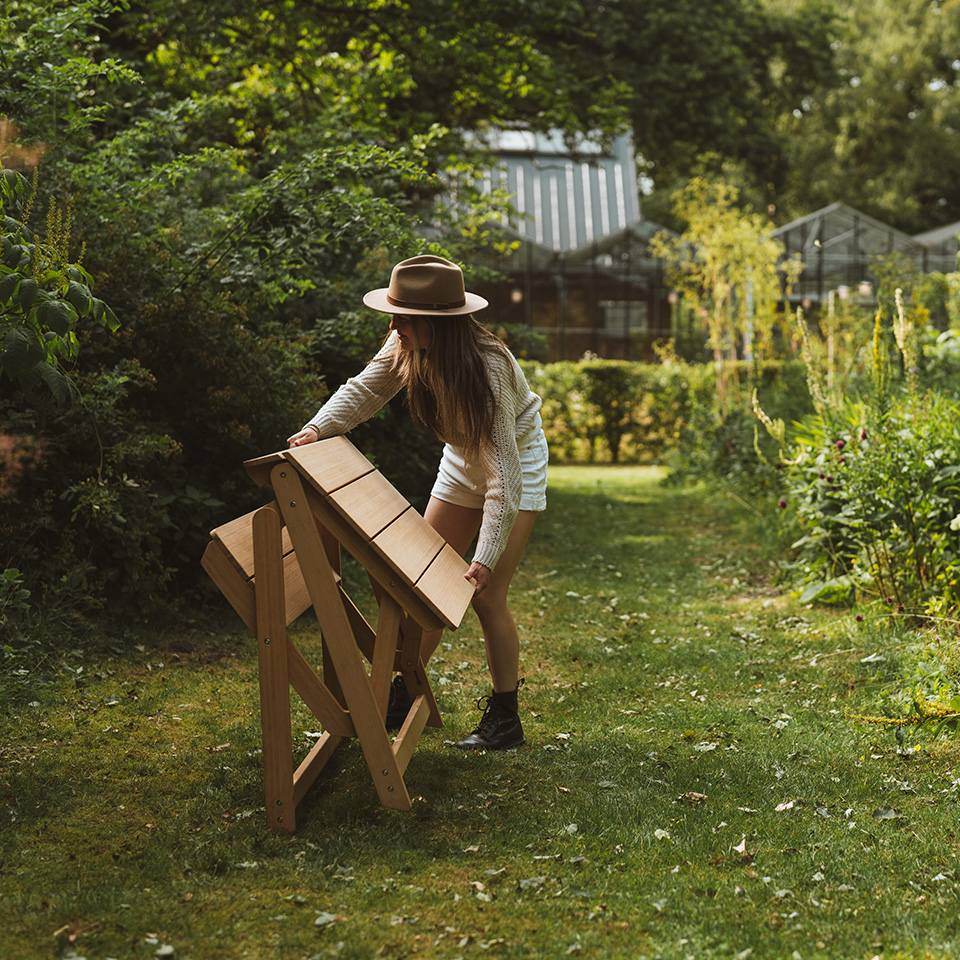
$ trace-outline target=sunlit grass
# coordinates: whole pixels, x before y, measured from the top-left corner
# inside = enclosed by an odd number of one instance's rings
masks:
[[[228,616],[174,635],[65,654],[55,679],[4,713],[0,776],[6,818],[0,836],[2,957],[151,957],[166,944],[181,958],[437,957],[800,958],[948,957],[960,950],[956,761],[954,742],[896,741],[892,731],[859,726],[847,717],[865,704],[876,668],[860,661],[890,640],[852,628],[844,615],[816,613],[777,593],[768,546],[743,506],[704,493],[663,488],[653,468],[554,468],[548,512],[539,519],[514,591],[525,685],[520,698],[529,746],[511,754],[465,755],[446,744],[476,722],[475,698],[488,692],[481,640],[473,613],[443,643],[431,667],[445,728],[425,733],[405,776],[415,809],[401,814],[380,807],[357,743],[345,743],[298,809],[298,831],[286,837],[264,830],[255,649],[243,627]],[[318,725],[294,697],[294,743],[305,752]],[[309,616],[296,629],[296,641],[313,655],[319,638]]]

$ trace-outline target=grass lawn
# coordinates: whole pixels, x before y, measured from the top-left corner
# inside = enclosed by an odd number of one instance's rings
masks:
[[[878,669],[895,670],[897,640],[844,612],[811,611],[771,586],[772,561],[745,505],[700,491],[665,489],[652,467],[552,468],[549,511],[539,519],[513,594],[522,638],[523,706],[528,747],[506,754],[463,754],[447,745],[476,722],[475,698],[488,692],[481,643],[472,611],[430,663],[445,729],[426,731],[405,775],[414,810],[402,814],[380,807],[357,743],[345,743],[299,807],[297,833],[279,836],[264,829],[255,646],[233,613],[197,612],[194,624],[160,638],[128,635],[104,638],[97,651],[70,651],[46,680],[3,704],[0,756],[0,957],[175,958],[563,958],[943,958],[960,956],[957,741],[906,738],[850,719],[874,706]],[[305,752],[317,723],[295,702],[294,735]],[[317,632],[306,617],[293,636],[308,655],[317,655]]]

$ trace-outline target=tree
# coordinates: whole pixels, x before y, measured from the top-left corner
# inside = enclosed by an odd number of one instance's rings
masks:
[[[856,0],[843,6],[841,29],[833,47],[841,82],[805,99],[800,109],[783,119],[782,132],[792,145],[791,169],[781,201],[786,210],[806,212],[839,199],[911,233],[960,220],[960,153],[955,149],[960,123],[960,4],[952,0]]]
[[[770,236],[774,224],[757,215],[737,208],[738,189],[725,184],[697,178],[674,196],[676,216],[688,225],[681,237],[659,234],[653,239],[652,250],[668,262],[667,281],[691,300],[695,311],[702,319],[716,368],[718,394],[723,401],[726,391],[725,361],[736,361],[738,355],[751,355],[770,350],[782,295],[781,272],[789,285],[803,267],[797,260],[783,261],[784,246]]]

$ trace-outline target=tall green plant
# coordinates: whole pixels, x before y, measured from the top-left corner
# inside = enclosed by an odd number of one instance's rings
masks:
[[[32,186],[22,174],[4,169],[0,173],[0,246],[0,374],[27,388],[42,380],[61,403],[70,399],[76,393],[61,363],[75,361],[79,350],[78,330],[85,322],[115,331],[120,324],[110,307],[92,293],[93,279],[80,263],[81,255],[75,258],[70,254],[72,205],[51,199],[43,237],[28,226],[38,190],[36,177]]]
[[[785,258],[783,245],[771,237],[773,224],[738,207],[739,191],[728,184],[696,178],[674,195],[676,217],[688,226],[679,238],[658,234],[652,242],[652,252],[668,261],[667,281],[682,292],[702,319],[716,368],[718,396],[725,399],[727,375],[737,357],[770,353],[782,295],[781,275],[789,286],[803,267],[797,258]]]
[[[816,412],[797,425],[788,439],[784,423],[768,416],[757,402],[756,415],[779,444],[784,476],[780,505],[796,526],[792,545],[807,584],[806,600],[843,597],[878,600],[899,611],[960,602],[960,543],[952,531],[960,525],[960,409],[954,399],[923,387],[918,366],[918,343],[915,317],[897,288],[894,299],[893,337],[902,363],[903,375],[899,377],[888,351],[888,332],[882,307],[877,312],[868,351],[871,373],[868,389],[859,397],[825,390],[823,373],[811,348],[802,350]],[[801,320],[805,346],[809,337]]]

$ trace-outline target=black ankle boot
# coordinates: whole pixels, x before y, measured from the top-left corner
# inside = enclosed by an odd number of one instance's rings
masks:
[[[524,680],[522,679],[514,691],[495,693],[489,696],[480,698],[477,702],[478,709],[484,709],[483,717],[476,729],[466,737],[454,744],[457,748],[464,749],[506,750],[518,747],[525,743],[522,726],[518,713],[517,693]]]
[[[399,729],[406,719],[412,704],[412,700],[401,675],[397,674],[390,688],[388,704],[385,720],[385,726],[387,730]]]

